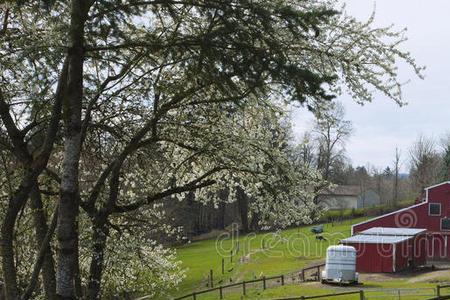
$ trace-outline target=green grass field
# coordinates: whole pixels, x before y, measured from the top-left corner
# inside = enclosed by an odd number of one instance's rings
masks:
[[[234,282],[268,276],[284,274],[297,271],[305,266],[319,262],[325,257],[326,249],[329,245],[335,244],[341,239],[350,236],[350,225],[361,221],[365,218],[359,218],[332,225],[325,223],[323,235],[328,241],[317,241],[310,231],[311,226],[302,227],[281,231],[277,233],[268,233],[252,234],[236,237],[222,237],[218,239],[208,240],[191,243],[178,248],[177,253],[179,259],[187,270],[187,276],[175,294],[180,295],[207,288],[208,276],[212,268],[215,285],[230,283],[230,279]],[[230,250],[240,248],[230,261]],[[225,262],[225,274],[222,275],[222,257]]]
[[[350,236],[350,226],[362,221],[367,218],[359,218],[335,224],[325,224],[323,236],[328,240],[318,242],[310,231],[311,226],[299,227],[278,232],[254,234],[232,237],[228,236],[187,244],[177,249],[178,259],[182,261],[183,267],[187,269],[187,276],[177,291],[173,291],[173,296],[180,296],[209,288],[208,283],[208,275],[213,269],[214,285],[216,286],[258,278],[284,274],[293,274],[285,277],[285,285],[281,286],[280,282],[273,281],[263,291],[261,282],[247,285],[247,296],[242,296],[242,286],[224,290],[224,299],[228,300],[257,299],[270,299],[328,294],[361,289],[365,291],[366,299],[398,299],[399,289],[401,294],[401,299],[426,299],[435,294],[436,285],[441,282],[450,282],[450,271],[438,274],[442,277],[425,278],[423,274],[410,274],[392,277],[366,278],[362,286],[345,288],[331,285],[323,285],[316,282],[300,283],[292,281],[295,272],[307,266],[318,264],[324,260],[327,246],[337,244],[340,239]],[[203,300],[219,299],[218,291],[205,294],[198,295],[196,299]],[[345,295],[331,299],[359,299],[358,295]],[[240,248],[230,261],[230,250]],[[222,257],[225,263],[225,271],[223,275],[221,269]],[[445,293],[450,294],[450,289]]]

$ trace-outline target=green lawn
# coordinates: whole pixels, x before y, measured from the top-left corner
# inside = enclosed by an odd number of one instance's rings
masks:
[[[359,218],[332,225],[325,224],[323,235],[328,241],[317,241],[310,231],[311,226],[290,229],[276,233],[251,234],[234,238],[226,237],[219,239],[200,241],[185,245],[177,249],[177,255],[187,270],[187,276],[174,295],[181,295],[190,293],[195,290],[207,289],[208,275],[212,268],[215,285],[224,285],[230,283],[230,279],[234,282],[268,276],[284,274],[296,271],[306,266],[319,262],[325,257],[326,249],[329,245],[335,244],[341,239],[350,236],[350,225],[360,222],[365,218]],[[239,250],[231,263],[230,251],[234,248]],[[225,274],[222,275],[221,269],[222,257],[225,261]]]
[[[233,282],[277,275],[293,273],[309,265],[314,265],[324,260],[327,246],[336,244],[341,239],[349,236],[351,225],[362,221],[367,218],[359,218],[332,225],[325,223],[323,236],[328,240],[318,242],[310,231],[311,225],[272,233],[251,234],[238,237],[229,237],[196,242],[182,246],[177,249],[178,258],[187,270],[187,276],[177,291],[173,292],[174,297],[209,288],[207,283],[210,269],[214,270],[214,286],[226,285]],[[292,280],[294,275],[285,277],[285,285],[280,287],[280,282],[272,281],[264,291],[261,282],[247,285],[247,296],[242,296],[242,286],[224,290],[224,299],[229,300],[270,299],[327,294],[363,289],[367,299],[398,299],[399,289],[402,299],[423,299],[430,298],[436,292],[435,288],[438,282],[450,282],[450,272],[444,272],[440,276],[427,279],[420,273],[375,279],[371,277],[365,279],[362,286],[345,288],[331,285],[325,285],[315,282],[300,283]],[[197,300],[214,300],[219,298],[218,291],[208,293],[197,296]],[[359,295],[347,295],[329,299],[359,299]],[[240,248],[230,261],[230,250]],[[221,268],[222,257],[225,262],[225,274],[222,275]],[[450,288],[443,293],[450,294]]]
[[[357,291],[362,288],[367,299],[393,299],[398,299],[398,291],[400,290],[401,299],[414,300],[431,298],[435,293],[436,283],[416,283],[413,285],[408,285],[402,280],[397,281],[377,282],[366,282],[360,287],[345,288],[334,286],[324,286],[317,283],[294,284],[277,287],[272,288],[264,291],[260,288],[249,289],[246,298],[242,296],[242,290],[229,291],[224,293],[224,299],[229,300],[270,299],[305,296],[320,295],[347,292],[352,290]],[[219,298],[217,293],[211,293],[197,296],[197,300],[215,300]],[[345,300],[360,299],[357,293],[356,295],[346,295],[334,297],[328,299]],[[449,291],[445,291],[446,296]]]

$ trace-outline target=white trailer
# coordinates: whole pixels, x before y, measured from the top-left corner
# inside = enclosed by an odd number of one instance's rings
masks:
[[[356,271],[356,251],[354,247],[341,245],[337,245],[333,246],[330,246],[327,248],[327,252],[325,269],[322,271],[321,278],[322,283],[330,282],[339,283],[348,283],[352,284],[358,282],[358,274]]]

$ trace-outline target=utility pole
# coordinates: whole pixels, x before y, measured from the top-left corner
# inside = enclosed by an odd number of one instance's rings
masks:
[[[397,147],[395,153],[394,167],[395,171],[394,182],[393,204],[396,205],[398,200],[398,192],[399,176],[400,158],[401,154]]]

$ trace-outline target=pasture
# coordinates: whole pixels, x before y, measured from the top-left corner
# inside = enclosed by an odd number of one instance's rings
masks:
[[[308,296],[363,289],[367,299],[399,299],[398,294],[403,299],[423,299],[436,294],[436,285],[440,283],[446,283],[450,281],[450,271],[444,270],[421,273],[406,273],[378,275],[372,274],[362,274],[361,279],[363,285],[355,287],[343,287],[332,285],[323,285],[317,282],[311,282],[299,283],[296,279],[298,270],[322,262],[326,254],[326,248],[330,245],[336,244],[339,240],[350,235],[350,225],[360,222],[366,218],[359,218],[333,224],[329,223],[324,224],[323,241],[317,240],[314,234],[310,233],[311,225],[274,232],[242,235],[232,234],[224,234],[215,239],[204,240],[184,245],[177,249],[177,256],[187,270],[186,277],[178,290],[173,292],[172,296],[180,296],[211,287],[209,275],[212,269],[214,286],[225,285],[236,282],[283,274],[286,274],[285,285],[281,286],[280,281],[269,283],[266,290],[262,289],[261,283],[248,284],[246,296],[242,296],[242,288],[238,287],[224,290],[224,299],[231,300],[236,299],[272,299],[285,297]],[[196,299],[210,300],[219,299],[217,291],[200,295]],[[332,298],[335,299],[360,299],[356,294]],[[224,274],[222,274],[222,258],[224,262]]]
[[[225,234],[215,239],[194,242],[177,248],[178,259],[182,261],[183,267],[187,269],[186,278],[174,294],[181,295],[197,290],[209,288],[208,277],[212,269],[214,285],[227,284],[231,282],[254,279],[259,277],[286,274],[297,271],[305,267],[319,262],[324,259],[327,247],[336,243],[341,239],[349,236],[351,224],[361,222],[364,217],[333,224],[329,223],[324,224],[324,231],[322,235],[326,240],[316,240],[315,235],[310,232],[311,225],[274,232],[242,235],[232,234]],[[224,274],[222,274],[222,259],[224,259]],[[231,252],[234,253],[231,259]]]

